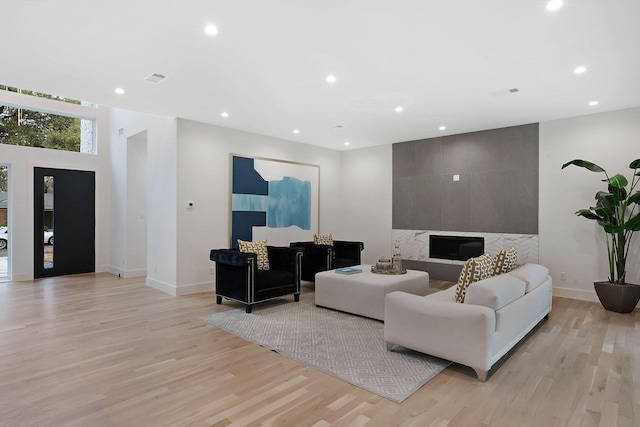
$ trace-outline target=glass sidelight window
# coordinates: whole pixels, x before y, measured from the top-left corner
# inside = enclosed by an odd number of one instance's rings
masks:
[[[10,242],[8,229],[9,225],[9,167],[6,165],[0,165],[0,280],[5,280],[9,278],[9,248]]]
[[[53,232],[54,216],[54,176],[48,175],[43,176],[44,192],[44,199],[42,216],[43,214],[43,267],[46,269],[52,269],[54,266],[54,236]]]

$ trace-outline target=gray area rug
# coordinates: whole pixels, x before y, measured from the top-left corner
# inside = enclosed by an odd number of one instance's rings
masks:
[[[299,303],[293,302],[291,296],[255,306],[252,314],[246,314],[244,307],[202,317],[204,321],[316,369],[398,403],[404,400],[448,366],[450,362],[396,346],[392,352],[386,350],[382,322],[315,306],[313,293],[304,293]]]

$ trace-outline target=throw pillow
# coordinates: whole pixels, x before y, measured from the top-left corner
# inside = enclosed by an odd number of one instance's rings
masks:
[[[512,248],[507,249],[506,253],[505,260],[504,272],[509,272],[513,270],[516,266],[517,259],[518,255],[518,253],[515,247],[510,247]]]
[[[263,240],[254,242],[249,242],[238,239],[238,244],[240,252],[251,253],[257,253],[257,268],[260,270],[270,270],[267,248],[267,240]]]
[[[491,276],[491,271],[492,259],[490,254],[485,254],[475,258],[471,258],[466,261],[461,272],[456,289],[455,296],[455,301],[463,304],[467,288],[473,283],[487,278]]]
[[[314,234],[314,243],[320,245],[328,245],[333,246],[333,242],[332,235],[331,233],[323,235],[321,234]]]
[[[504,250],[499,251],[493,259],[492,264],[492,276],[496,276],[502,274],[505,261],[506,254],[506,250],[502,249]]]
[[[491,275],[494,276],[501,274],[506,273],[514,269],[516,265],[517,255],[517,250],[513,247],[506,250],[501,250],[494,258],[492,264],[491,271],[492,271]]]

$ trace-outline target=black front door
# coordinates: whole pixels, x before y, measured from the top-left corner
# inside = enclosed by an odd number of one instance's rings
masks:
[[[95,271],[95,172],[45,168],[34,168],[34,273],[36,278],[93,272]]]

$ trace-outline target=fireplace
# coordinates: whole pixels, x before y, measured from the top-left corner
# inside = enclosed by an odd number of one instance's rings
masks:
[[[430,258],[434,258],[454,260],[465,261],[470,258],[479,256],[484,253],[484,237],[478,237],[452,236],[438,235],[429,235],[429,253]]]

